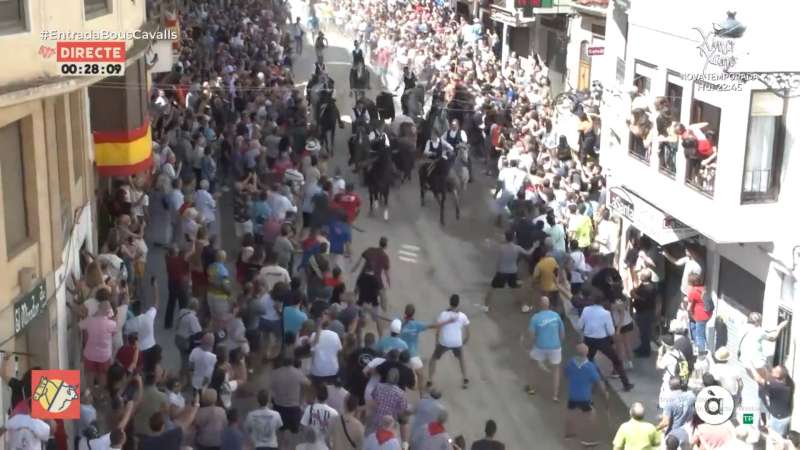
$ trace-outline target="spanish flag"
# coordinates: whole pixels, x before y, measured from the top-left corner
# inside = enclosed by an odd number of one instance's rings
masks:
[[[137,174],[150,169],[152,162],[152,144],[151,129],[149,120],[145,119],[141,126],[133,130],[117,131],[94,131],[93,135],[95,151],[95,161],[98,174],[104,176],[127,176]]]

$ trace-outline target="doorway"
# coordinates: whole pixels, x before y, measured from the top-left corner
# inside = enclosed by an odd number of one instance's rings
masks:
[[[588,53],[589,41],[582,41],[580,47],[579,66],[578,70],[577,91],[588,91],[591,83],[591,57]]]

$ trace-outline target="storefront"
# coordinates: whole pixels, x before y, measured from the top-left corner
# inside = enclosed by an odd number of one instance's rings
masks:
[[[625,258],[627,252],[641,236],[646,236],[664,251],[676,258],[683,257],[685,244],[690,244],[699,254],[702,266],[706,267],[705,237],[698,236],[698,232],[653,205],[632,191],[622,187],[612,187],[609,191],[608,205],[615,216],[619,218],[621,225],[620,248],[617,269],[625,276],[626,263]],[[680,286],[683,268],[670,263],[660,254],[656,258],[657,271],[662,277],[662,295],[664,300],[662,314],[665,319],[674,317],[682,299]]]
[[[569,43],[568,20],[567,14],[537,14],[532,45],[532,52],[538,54],[548,69],[551,86],[551,94],[556,95],[568,89],[566,76],[567,72],[567,48]]]
[[[491,5],[489,12],[489,18],[492,26],[500,39],[502,51],[500,56],[504,62],[513,51],[519,57],[525,57],[529,55],[531,51],[530,45],[531,39],[531,27],[535,22],[535,18],[530,18],[522,17],[520,10],[509,9],[498,5]]]

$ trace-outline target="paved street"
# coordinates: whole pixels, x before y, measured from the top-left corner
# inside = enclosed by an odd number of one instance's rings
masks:
[[[453,435],[463,434],[469,444],[482,436],[486,419],[495,419],[499,426],[498,438],[510,449],[541,448],[546,449],[581,448],[578,442],[565,443],[562,439],[564,402],[556,404],[551,399],[549,374],[539,372],[542,381],[540,391],[535,397],[528,397],[523,390],[533,366],[519,342],[519,335],[526,328],[528,316],[521,314],[509,291],[498,292],[491,313],[483,313],[476,304],[481,304],[495,267],[494,247],[501,237],[501,230],[494,226],[487,207],[490,198],[491,180],[481,174],[481,164],[476,162],[476,181],[469,185],[467,195],[463,201],[461,221],[456,222],[452,204],[447,205],[447,227],[442,227],[438,220],[438,208],[431,196],[425,208],[421,208],[416,173],[412,182],[395,188],[390,195],[390,219],[385,223],[380,212],[369,218],[365,207],[356,223],[364,232],[354,231],[353,255],[359,255],[367,246],[376,245],[380,235],[389,237],[389,253],[392,260],[392,287],[389,291],[390,314],[399,317],[405,303],[415,303],[419,320],[433,320],[446,305],[450,294],[459,293],[464,311],[470,316],[472,337],[466,348],[467,369],[471,384],[468,390],[462,390],[457,361],[445,355],[438,367],[435,385],[443,391],[443,399],[450,409],[449,432]],[[330,45],[325,56],[328,69],[336,81],[338,103],[343,115],[349,113],[352,103],[347,90],[351,40],[330,34]],[[612,395],[612,407],[608,408],[604,401],[598,401],[600,436],[604,443],[596,448],[610,448],[611,431],[625,416],[623,405]],[[222,241],[231,261],[238,254],[238,244],[234,239],[230,196],[224,196],[220,202]],[[163,318],[158,317],[158,340],[165,348],[165,364],[168,370],[177,370],[178,359],[173,342],[173,333],[163,330]],[[162,299],[167,299],[163,249],[152,247],[148,267],[159,279]],[[308,41],[302,58],[294,64],[298,82],[307,80],[313,69],[313,50]],[[331,174],[337,166],[349,174],[346,163],[348,127],[337,135],[336,161],[329,165]],[[434,333],[429,333],[421,339],[421,352],[426,363],[434,346]],[[260,372],[253,382],[262,386],[269,374]],[[244,399],[241,406],[246,409],[253,399]],[[527,287],[518,294],[533,295]],[[360,187],[361,198],[366,198],[366,191]],[[571,356],[571,348],[565,351],[565,358]],[[614,426],[607,424],[610,417]]]

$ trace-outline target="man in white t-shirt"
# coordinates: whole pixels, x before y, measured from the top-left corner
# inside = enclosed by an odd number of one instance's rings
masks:
[[[339,415],[337,411],[326,403],[328,396],[327,388],[323,383],[319,383],[314,386],[316,397],[316,401],[305,408],[300,424],[314,431],[316,443],[325,443],[329,440],[331,426],[333,425],[334,420],[338,420]]]
[[[250,442],[255,449],[278,448],[278,439],[277,435],[278,431],[283,425],[281,417],[279,413],[269,408],[270,396],[268,390],[260,390],[257,397],[259,408],[252,411],[247,415],[244,425],[244,430],[248,437]]]
[[[151,281],[153,296],[153,305],[141,314],[141,302],[134,303],[131,307],[135,315],[134,317],[128,320],[125,324],[124,330],[126,335],[136,333],[139,340],[139,348],[141,352],[146,352],[156,345],[154,329],[154,325],[159,305],[159,295],[157,283],[154,276]]]
[[[433,381],[437,362],[447,351],[452,351],[458,360],[462,375],[463,383],[462,388],[467,389],[469,381],[466,373],[462,349],[469,339],[469,318],[462,312],[458,311],[460,300],[458,294],[453,294],[449,299],[450,308],[442,312],[437,319],[437,323],[441,324],[448,322],[440,327],[437,334],[437,345],[431,358],[429,370],[429,380],[427,384],[430,387]]]
[[[284,268],[277,264],[277,257],[273,252],[269,252],[266,260],[266,264],[259,272],[259,277],[263,277],[267,291],[271,292],[275,285],[280,282],[284,283],[288,286],[291,282],[291,278],[289,272]]]
[[[311,349],[312,355],[310,373],[312,380],[319,381],[331,381],[336,378],[339,372],[339,366],[338,355],[342,348],[341,341],[337,333],[328,329],[323,329],[324,324],[326,328],[328,324],[321,321],[318,325],[317,330],[311,338]]]
[[[200,346],[194,348],[189,356],[189,363],[191,370],[191,384],[194,389],[200,390],[207,386],[210,381],[217,362],[217,357],[213,350],[215,337],[212,333],[206,333],[202,338]]]

